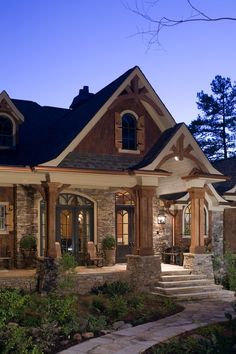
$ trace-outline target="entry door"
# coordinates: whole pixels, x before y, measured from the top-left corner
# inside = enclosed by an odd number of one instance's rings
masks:
[[[61,246],[62,253],[64,252],[68,252],[75,253],[76,251],[77,246],[75,241],[75,230],[76,232],[75,223],[74,213],[72,209],[73,208],[69,208],[63,207],[64,208],[59,207],[58,209],[57,207],[57,240],[60,242]]]
[[[134,207],[130,206],[116,206],[116,239],[117,249],[116,260],[118,263],[122,263],[127,261],[126,259],[126,255],[128,254],[132,254],[132,249],[134,245]]]
[[[62,252],[70,252],[76,255],[79,253],[87,253],[87,241],[93,241],[93,210],[89,208],[77,207],[57,207],[57,239],[60,243]]]

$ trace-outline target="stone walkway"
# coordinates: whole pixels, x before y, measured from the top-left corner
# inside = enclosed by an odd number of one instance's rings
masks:
[[[59,353],[60,354],[114,354],[138,354],[157,343],[162,342],[172,337],[199,327],[207,325],[207,324],[226,320],[224,314],[226,311],[235,315],[234,311],[230,303],[226,302],[218,302],[212,301],[210,302],[202,301],[200,302],[189,302],[183,303],[185,310],[182,312],[172,316],[153,322],[122,330],[114,332],[110,334],[83,342]]]

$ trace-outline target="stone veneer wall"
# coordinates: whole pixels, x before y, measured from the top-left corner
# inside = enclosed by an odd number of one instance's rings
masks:
[[[224,242],[223,235],[223,227],[224,229],[223,220],[223,212],[219,211],[212,211],[212,215],[210,223],[211,223],[212,246],[212,253],[216,256],[223,257]]]
[[[166,215],[166,224],[164,225],[159,225],[157,222],[157,218],[159,210],[159,200],[156,196],[153,199],[153,242],[154,254],[158,255],[159,254],[166,248],[171,246],[172,244],[172,217],[168,215]]]
[[[121,271],[117,272],[104,273],[88,274],[80,274],[78,273],[75,275],[76,279],[76,288],[77,286],[76,292],[81,295],[88,294],[93,287],[101,286],[105,283],[110,283],[118,281],[130,282],[129,273],[126,271]],[[18,277],[1,277],[0,284],[0,288],[16,288],[23,289],[29,291],[36,291],[37,285],[36,276],[22,276]]]
[[[159,255],[149,256],[127,255],[127,270],[131,285],[138,291],[145,291],[150,290],[156,285],[160,278],[161,270],[161,258]]]
[[[17,267],[22,267],[22,259],[21,255],[19,251],[19,242],[22,237],[27,234],[37,234],[38,228],[38,222],[37,220],[38,216],[38,212],[37,208],[35,204],[35,191],[30,188],[25,188],[21,185],[17,185],[16,194],[16,226],[17,248]]]
[[[191,269],[193,274],[203,275],[207,275],[207,279],[214,279],[213,267],[212,258],[212,254],[200,254],[184,253],[184,259],[183,268],[186,269]]]
[[[95,214],[94,216],[97,228],[97,237],[98,247],[101,248],[101,242],[104,237],[109,234],[115,236],[115,192],[109,190],[101,189],[71,189],[70,192],[73,193],[77,193],[89,197],[94,200],[96,204],[93,208],[97,210],[97,219]]]

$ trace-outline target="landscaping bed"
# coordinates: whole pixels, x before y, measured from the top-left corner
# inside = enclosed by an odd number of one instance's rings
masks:
[[[55,353],[87,339],[109,333],[115,330],[132,326],[155,320],[177,313],[183,309],[180,305],[175,304],[172,300],[166,299],[147,293],[138,293],[133,291],[126,282],[115,282],[92,290],[91,294],[85,295],[84,296],[73,294],[67,291],[56,291],[43,296],[37,293],[25,293],[21,290],[11,289],[0,290],[0,352],[5,354],[16,353],[32,354],[51,353]]]

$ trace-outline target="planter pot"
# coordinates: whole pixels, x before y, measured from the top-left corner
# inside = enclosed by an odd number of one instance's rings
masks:
[[[21,249],[21,251],[23,258],[24,263],[24,267],[28,268],[30,267],[34,267],[35,265],[37,251],[33,249]]]
[[[106,263],[106,265],[111,266],[115,265],[115,258],[116,250],[114,249],[110,249],[112,250],[104,250],[105,257]]]

